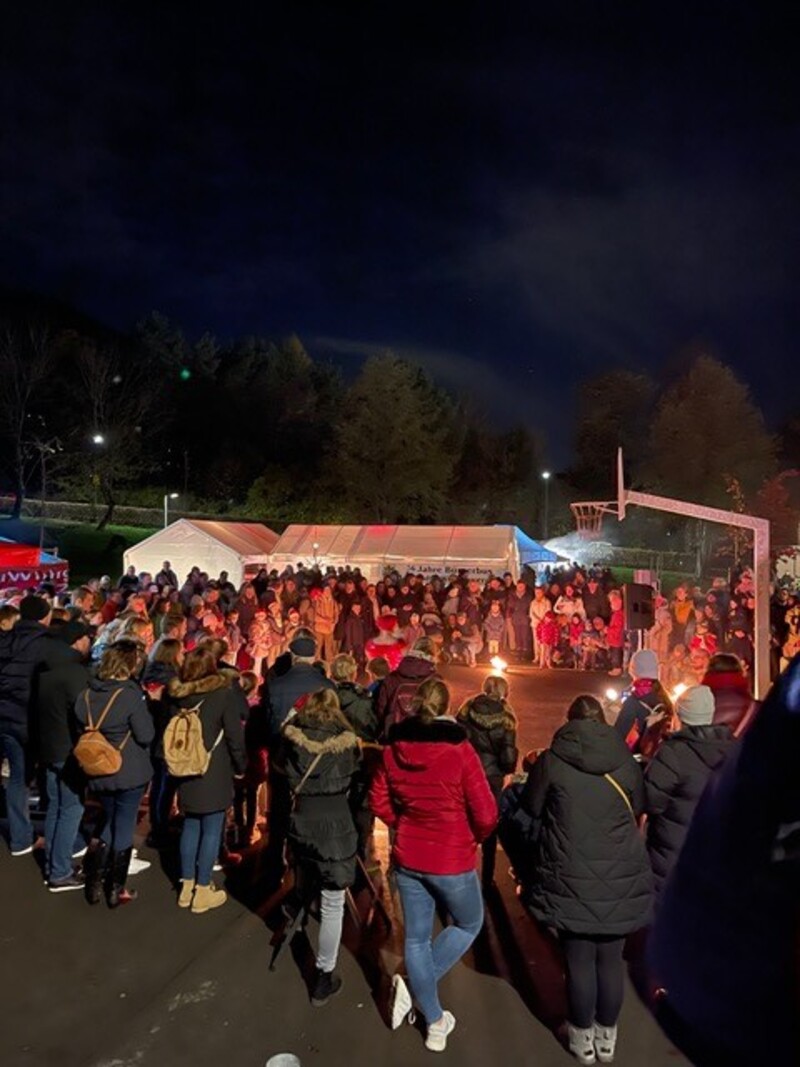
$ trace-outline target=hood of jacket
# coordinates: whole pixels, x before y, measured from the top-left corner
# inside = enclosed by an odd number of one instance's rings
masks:
[[[177,700],[187,697],[205,696],[209,694],[231,686],[238,675],[230,669],[224,669],[215,674],[191,682],[184,682],[175,676],[170,680],[167,687],[170,696]]]
[[[583,772],[600,776],[612,772],[630,760],[630,753],[621,735],[612,727],[606,724],[585,720],[577,720],[566,724],[558,730],[553,739],[551,747],[552,752],[566,763]]]
[[[105,679],[100,679],[93,675],[88,679],[88,687],[91,692],[110,697],[113,692],[121,687],[135,692],[141,695],[141,689],[135,680],[131,678],[124,681]]]
[[[711,769],[716,768],[727,753],[733,741],[733,736],[729,727],[725,725],[704,725],[700,726],[684,726],[678,731],[669,736],[668,740],[676,742],[680,740],[688,745],[698,759]]]
[[[56,636],[38,621],[30,620],[19,620],[10,632],[4,636],[4,649],[7,653],[9,658],[15,659],[21,656],[35,642],[42,638],[51,638]]]
[[[400,661],[395,673],[405,679],[416,680],[423,680],[434,674],[436,670],[435,664],[431,658],[422,652],[411,651],[406,653]]]
[[[352,682],[342,682],[337,684],[337,691],[339,698],[341,708],[344,709],[357,700],[369,699],[369,694],[359,684]]]
[[[427,771],[435,766],[437,762],[447,755],[452,746],[466,742],[467,736],[463,727],[454,720],[447,717],[438,718],[427,724],[416,716],[411,716],[390,727],[388,739],[398,764],[409,770]]]
[[[513,715],[505,708],[501,702],[494,700],[484,694],[480,694],[472,700],[468,701],[458,719],[466,719],[483,729],[489,730],[500,728],[511,730],[515,729],[516,723]]]
[[[357,748],[359,743],[355,733],[335,725],[323,725],[306,719],[299,713],[283,728],[283,734],[288,741],[313,756],[328,753],[334,754],[344,752],[352,748]]]

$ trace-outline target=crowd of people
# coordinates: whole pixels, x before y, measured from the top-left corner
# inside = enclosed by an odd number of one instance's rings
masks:
[[[568,1046],[580,1063],[612,1062],[623,993],[623,950],[627,936],[648,926],[679,857],[706,784],[724,766],[758,717],[747,679],[752,658],[752,591],[747,573],[730,586],[716,582],[707,593],[680,587],[657,607],[655,625],[637,651],[626,633],[621,595],[608,576],[571,569],[532,585],[505,575],[484,581],[394,575],[373,585],[356,572],[258,574],[237,590],[224,572],[214,581],[195,568],[181,584],[167,561],[155,577],[129,571],[115,584],[106,578],[85,584],[63,604],[47,588],[0,605],[0,747],[7,766],[6,803],[11,856],[40,855],[50,892],[83,891],[89,904],[116,908],[136,898],[128,883],[135,862],[134,833],[146,805],[151,847],[175,850],[178,862],[177,906],[199,916],[226,903],[226,892],[214,884],[213,871],[239,861],[229,830],[243,849],[260,837],[256,824],[269,786],[267,851],[278,881],[290,862],[301,898],[319,900],[320,923],[311,1003],[321,1008],[342,986],[336,970],[347,890],[367,857],[376,816],[390,829],[393,874],[403,910],[406,970],[393,976],[390,1018],[394,1028],[419,1011],[428,1050],[443,1051],[457,1021],[439,999],[439,981],[465,953],[482,928],[484,898],[493,892],[498,835],[513,865],[521,896],[539,922],[556,932],[564,955],[569,1005]],[[455,707],[440,667],[504,655],[536,665],[626,671],[632,680],[619,701],[605,705],[589,694],[573,701],[548,750],[520,759],[509,681],[499,667],[461,707]],[[27,802],[32,783],[46,800],[43,842],[37,847]],[[773,625],[792,625],[797,601],[781,591],[774,600]],[[450,918],[434,937],[436,909]]]

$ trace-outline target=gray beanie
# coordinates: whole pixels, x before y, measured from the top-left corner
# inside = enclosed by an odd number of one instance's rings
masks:
[[[677,700],[676,710],[682,724],[688,726],[699,726],[712,724],[715,710],[714,696],[711,688],[705,685],[696,685],[685,690]]]
[[[651,650],[645,649],[639,651],[632,656],[629,666],[629,672],[634,678],[645,679],[658,680],[659,676],[659,665],[657,655]]]

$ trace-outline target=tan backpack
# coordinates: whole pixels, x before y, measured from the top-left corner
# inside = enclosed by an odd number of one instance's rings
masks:
[[[202,721],[199,714],[203,701],[190,708],[179,708],[170,720],[164,732],[163,743],[164,758],[170,775],[180,778],[202,776],[208,769],[213,752],[224,736],[221,730],[210,752],[204,745]]]
[[[73,748],[73,755],[87,777],[101,777],[116,774],[122,767],[122,751],[130,736],[129,730],[118,749],[101,732],[102,725],[115,701],[122,691],[119,687],[112,695],[95,723],[92,718],[88,689],[84,693],[87,712],[87,726]]]

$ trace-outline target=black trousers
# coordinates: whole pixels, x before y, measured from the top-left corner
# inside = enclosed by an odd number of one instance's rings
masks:
[[[593,937],[579,937],[562,932],[561,939],[564,950],[567,972],[567,992],[571,1025],[581,1028],[589,1028],[595,1022],[604,1027],[612,1027],[616,1025],[621,1010],[624,993],[624,971],[623,958],[624,938]]]

